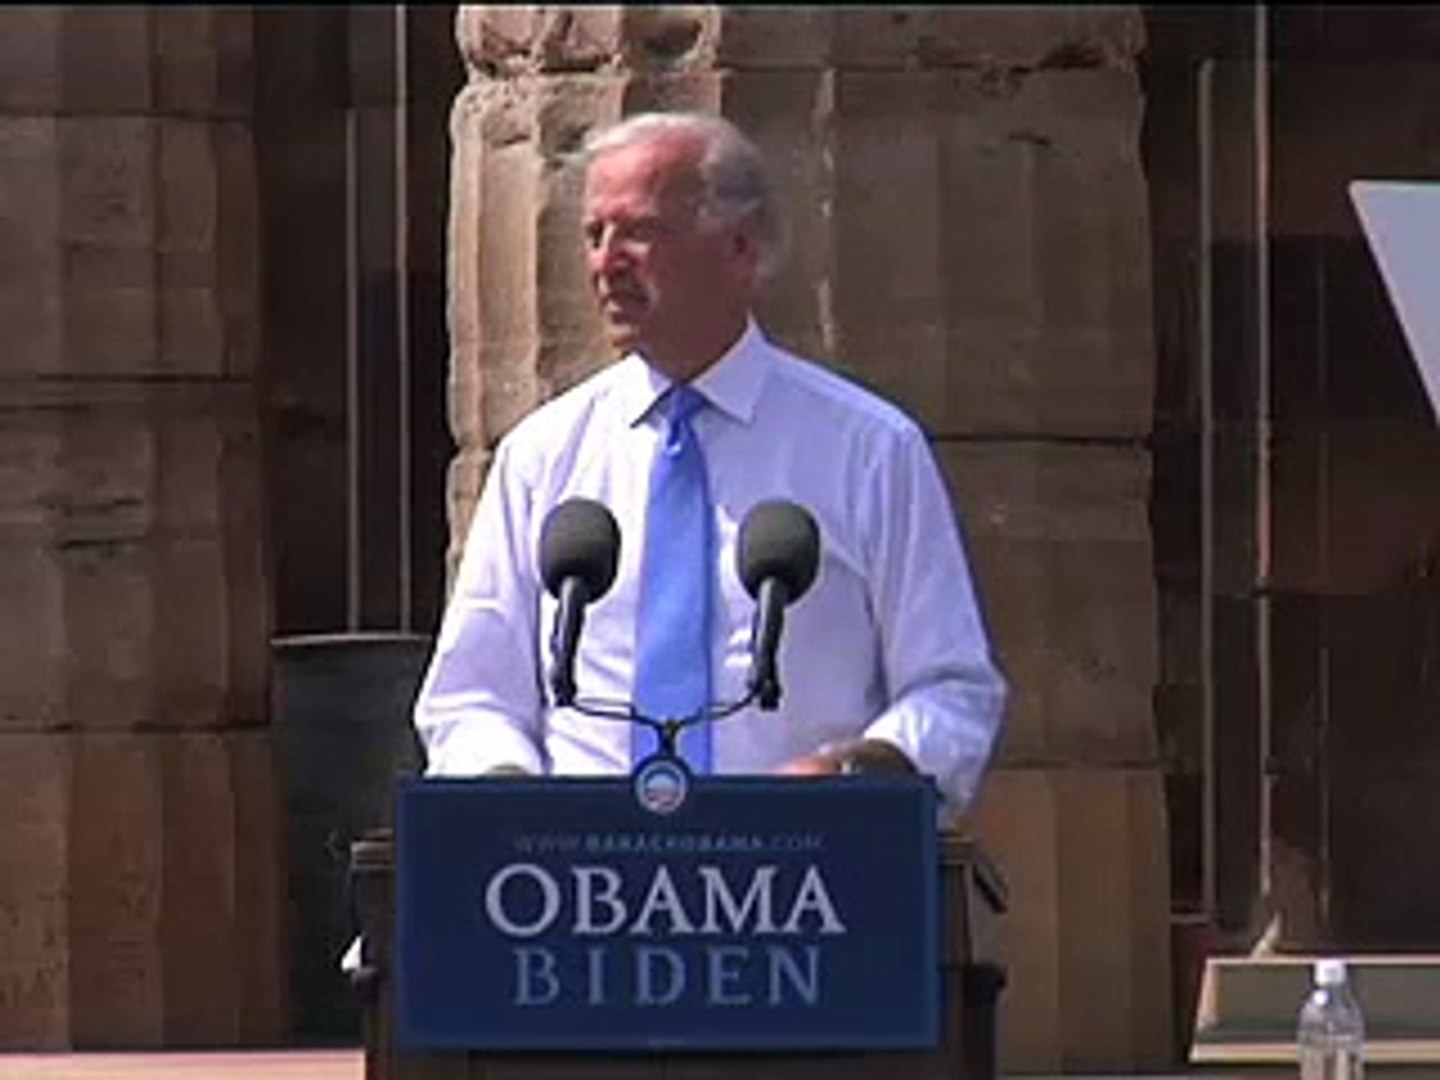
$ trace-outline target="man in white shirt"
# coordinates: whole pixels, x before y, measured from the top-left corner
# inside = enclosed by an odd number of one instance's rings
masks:
[[[665,421],[657,407],[673,384],[686,383],[703,395],[705,406],[692,422],[708,472],[716,562],[711,610],[711,692],[714,702],[735,702],[745,696],[755,602],[736,575],[735,539],[748,511],[762,500],[785,499],[808,509],[819,525],[822,558],[814,585],[787,610],[777,666],[784,694],[774,712],[750,707],[711,725],[712,767],[722,773],[830,774],[854,767],[917,769],[934,776],[951,812],[971,804],[994,746],[1006,698],[1006,685],[992,658],[954,513],[923,431],[898,409],[825,368],[790,355],[768,341],[750,314],[757,291],[779,261],[783,234],[756,149],[728,121],[696,113],[632,117],[590,142],[583,227],[592,282],[610,339],[623,359],[534,411],[499,443],[413,716],[433,775],[624,773],[632,767],[630,727],[555,705],[544,678],[556,605],[542,584],[537,552],[545,516],[560,502],[579,495],[604,503],[618,520],[622,541],[615,585],[588,607],[574,665],[580,697],[628,703],[634,690],[637,614],[649,471]]]

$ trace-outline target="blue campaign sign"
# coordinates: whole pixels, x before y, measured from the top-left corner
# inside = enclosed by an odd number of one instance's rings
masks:
[[[403,781],[397,793],[396,1021],[398,1042],[404,1050],[647,1050],[918,1049],[936,1046],[939,1035],[941,939],[935,788],[927,779],[859,776],[798,781],[748,776],[698,779],[678,799],[664,776],[645,786],[621,779]]]

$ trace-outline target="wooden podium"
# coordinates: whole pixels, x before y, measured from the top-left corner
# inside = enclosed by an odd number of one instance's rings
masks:
[[[353,979],[363,1005],[365,1080],[705,1080],[803,1080],[958,1080],[991,1080],[995,1075],[997,1005],[1006,977],[993,957],[991,923],[1006,907],[1005,886],[995,867],[973,841],[948,831],[940,834],[940,865],[944,910],[944,941],[939,962],[943,1006],[940,1044],[928,1051],[659,1053],[619,1052],[471,1052],[409,1054],[400,1051],[395,1042],[393,966],[395,931],[395,850],[391,830],[369,834],[352,845],[350,871],[359,925],[365,940],[363,966]]]

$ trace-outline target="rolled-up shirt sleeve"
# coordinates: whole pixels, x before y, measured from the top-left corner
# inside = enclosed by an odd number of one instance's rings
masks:
[[[962,812],[972,804],[996,743],[1007,699],[1007,684],[992,655],[955,511],[924,433],[916,428],[876,464],[885,474],[868,488],[874,501],[871,581],[890,705],[866,727],[865,737],[889,742],[904,752],[921,771],[934,776],[951,812]]]
[[[536,650],[539,598],[531,552],[531,501],[525,484],[516,473],[506,444],[502,442],[493,461],[472,521],[456,579],[413,711],[414,725],[426,751],[427,776],[475,776],[499,766],[516,766],[537,774],[545,771],[541,735],[543,702]]]

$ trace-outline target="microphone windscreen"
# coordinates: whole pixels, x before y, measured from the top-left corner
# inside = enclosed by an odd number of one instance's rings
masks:
[[[756,504],[742,521],[737,545],[737,570],[742,583],[753,598],[757,596],[762,582],[770,578],[778,579],[785,587],[788,602],[799,598],[810,586],[817,572],[819,559],[819,531],[812,515],[797,504],[783,500],[771,500]]]
[[[609,590],[616,574],[620,541],[618,526],[611,512],[602,503],[576,496],[551,509],[542,527],[540,542],[540,570],[545,586],[550,593],[558,597],[563,583],[567,578],[580,578],[591,601]]]

